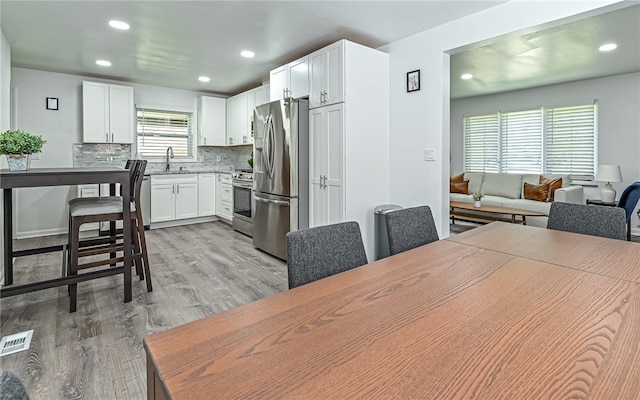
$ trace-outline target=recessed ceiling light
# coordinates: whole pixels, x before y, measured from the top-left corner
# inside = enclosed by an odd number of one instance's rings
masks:
[[[611,51],[617,48],[617,44],[613,43],[606,43],[608,44],[601,45],[599,48],[600,51],[604,52]]]
[[[240,53],[240,54],[242,57],[249,58],[253,58],[255,55],[255,53],[251,51],[245,50]]]
[[[114,20],[110,20],[109,23],[110,26],[116,29],[123,30],[127,30],[130,28],[129,24],[126,23],[122,21]]]
[[[111,66],[111,62],[106,60],[97,60],[96,63],[98,65],[107,67]]]
[[[209,82],[210,80],[210,78],[206,76],[200,76],[198,79],[199,81],[204,82]]]
[[[464,73],[466,74],[461,75],[461,79],[465,80],[469,80],[473,78],[473,75],[469,73]]]

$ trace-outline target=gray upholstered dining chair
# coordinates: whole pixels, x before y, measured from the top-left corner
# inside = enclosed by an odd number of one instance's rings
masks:
[[[417,206],[419,207],[406,208],[392,211],[385,214],[389,243],[390,254],[393,255],[439,240],[438,234],[432,214],[431,210],[429,206]]]
[[[558,202],[553,202],[550,209],[547,228],[551,229],[621,240],[626,240],[626,223],[625,210],[621,208],[593,205],[587,205]]]
[[[80,226],[85,223],[123,220],[122,197],[118,196],[105,197],[83,198],[74,199],[69,202],[69,250],[68,275],[77,275],[79,270],[108,264],[113,266],[117,262],[123,262],[124,254],[120,257],[116,257],[117,253],[123,251],[122,235],[98,238],[80,239]],[[146,277],[147,291],[152,292],[152,286],[140,200],[141,187],[147,160],[128,160],[126,168],[130,170],[131,192],[131,230],[133,252],[132,257],[141,280]],[[77,296],[77,283],[69,284],[70,303],[70,312],[76,312]],[[110,253],[110,258],[95,261],[95,255]],[[80,264],[79,260],[83,257],[92,257],[90,262]]]
[[[289,232],[286,236],[287,251],[288,277],[289,289],[293,288],[366,264],[367,259],[359,225],[356,221],[346,222]]]
[[[0,374],[0,399],[21,400],[29,400],[30,398],[22,382],[19,377],[15,375],[12,371],[2,371]]]

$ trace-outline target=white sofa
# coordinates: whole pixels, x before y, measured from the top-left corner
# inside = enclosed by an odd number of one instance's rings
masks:
[[[524,183],[539,185],[540,174],[521,174],[499,173],[465,172],[463,180],[469,180],[468,189],[469,194],[455,193],[450,193],[450,201],[455,201],[472,203],[473,199],[471,194],[479,192],[485,196],[481,200],[483,205],[493,205],[535,211],[544,213],[546,217],[527,217],[527,224],[546,228],[551,202],[547,202],[524,199]],[[580,204],[584,204],[582,186],[571,186],[569,175],[543,175],[548,178],[562,177],[562,186],[554,191],[554,201]]]

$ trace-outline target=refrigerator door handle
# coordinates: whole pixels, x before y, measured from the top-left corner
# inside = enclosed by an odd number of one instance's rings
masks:
[[[290,204],[290,202],[289,201],[285,201],[270,199],[263,198],[258,196],[254,195],[254,199],[259,202],[265,203],[269,203],[278,205],[282,205],[289,206]]]

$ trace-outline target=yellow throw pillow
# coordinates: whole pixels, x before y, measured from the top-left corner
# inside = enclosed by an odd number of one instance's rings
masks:
[[[525,199],[535,200],[536,201],[547,202],[549,197],[549,190],[550,186],[549,184],[535,185],[527,183],[524,183],[524,195]]]
[[[540,184],[549,184],[549,192],[548,201],[553,203],[554,199],[554,194],[555,190],[561,187],[562,187],[562,178],[547,178],[543,176],[540,176],[539,181]]]
[[[468,187],[469,181],[467,180],[468,181],[456,182],[451,182],[450,185],[450,193],[457,193],[468,194]]]

